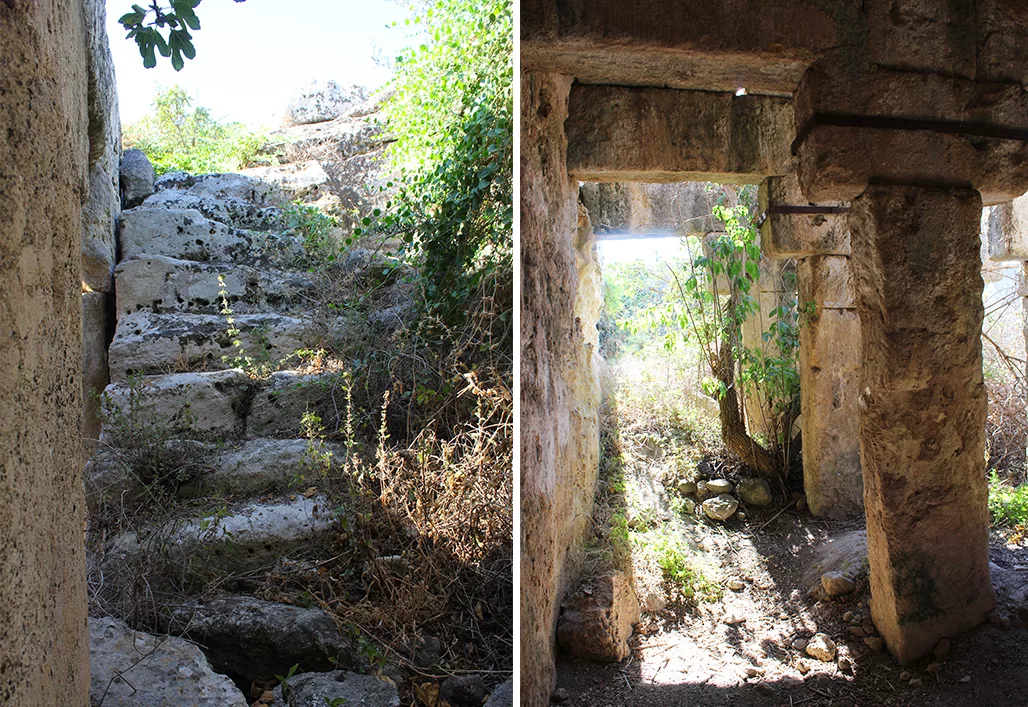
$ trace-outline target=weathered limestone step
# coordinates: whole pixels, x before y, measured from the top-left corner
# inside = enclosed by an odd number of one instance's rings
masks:
[[[193,176],[182,173],[169,173],[156,181],[154,194],[144,202],[145,206],[184,209],[196,209],[208,218],[234,227],[262,231],[279,229],[281,225],[282,209],[289,205],[290,197],[275,183],[237,173],[214,174]]]
[[[173,635],[182,636],[200,644],[214,668],[249,681],[271,679],[278,675],[286,675],[293,665],[299,665],[299,672],[330,670],[334,667],[356,667],[357,654],[340,632],[333,618],[321,609],[300,607],[260,600],[249,596],[226,596],[202,603],[191,603],[176,609],[168,620],[166,630]]]
[[[189,587],[202,586],[207,580],[252,574],[272,568],[285,557],[295,559],[317,555],[317,540],[331,529],[334,523],[323,497],[297,497],[276,502],[247,504],[187,519],[175,519],[135,531],[128,531],[116,537],[107,552],[108,570],[104,573],[114,583],[118,577],[138,580],[139,575],[155,584],[174,577]]]
[[[156,636],[131,629],[123,622],[113,618],[89,618],[90,655],[90,704],[108,707],[139,707],[143,705],[187,705],[191,707],[247,707],[248,702],[231,679],[214,671],[199,647],[184,639],[171,636]]]
[[[172,459],[197,458],[196,464],[180,471],[186,476],[174,494],[181,499],[209,498],[254,497],[283,492],[295,487],[305,488],[310,483],[316,483],[322,474],[339,466],[343,462],[345,450],[341,447],[321,440],[259,438],[226,448],[188,440],[173,440],[166,443]],[[147,487],[156,480],[139,478],[139,471],[132,468],[133,455],[117,449],[101,449],[87,463],[85,472],[87,501],[91,510],[96,510],[105,500],[131,504],[148,499]],[[187,455],[175,453],[184,445],[191,445],[193,453]]]
[[[157,314],[141,311],[120,319],[109,352],[111,380],[120,380],[134,374],[150,374],[172,370],[195,369],[216,370],[230,367],[234,358],[242,355],[274,364],[287,360],[296,350],[305,348],[305,340],[310,332],[310,325],[299,319],[275,314],[254,314],[233,316],[231,325],[227,316],[196,314]]]
[[[318,413],[326,427],[333,427],[340,410],[345,410],[345,393],[343,373],[337,371],[317,374],[302,374],[295,371],[280,371],[272,374],[255,396],[252,402],[248,424],[249,433],[254,436],[275,437],[290,437],[299,435],[301,419],[307,411]]]
[[[105,391],[102,404],[105,422],[102,435],[116,442],[119,435],[144,428],[159,429],[173,435],[201,438],[214,437],[242,437],[246,429],[246,416],[254,387],[252,381],[241,369],[232,369],[224,371],[147,376],[136,382],[123,380],[109,385]]]
[[[263,270],[246,266],[203,263],[164,256],[153,256],[121,262],[116,270],[118,318],[146,309],[157,312],[176,311],[200,314],[217,314],[221,312],[223,291],[234,314],[248,314],[266,311],[293,312],[308,306],[315,295],[315,282],[305,273],[276,270]]]
[[[231,263],[246,265],[273,265],[287,268],[304,261],[305,253],[299,240],[291,236],[236,229],[206,218],[198,210],[140,207],[122,213],[119,225],[119,241],[121,245],[122,260],[161,255],[192,261]]]

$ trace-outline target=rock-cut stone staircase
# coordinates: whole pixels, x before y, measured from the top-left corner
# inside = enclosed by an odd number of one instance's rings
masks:
[[[301,239],[280,227],[282,210],[294,195],[273,170],[258,177],[242,174],[162,177],[143,204],[121,214],[120,261],[116,269],[117,327],[109,352],[111,381],[102,398],[105,417],[100,447],[87,466],[87,494],[91,515],[89,557],[94,615],[108,616],[94,630],[94,687],[111,682],[96,674],[104,650],[124,628],[121,619],[192,640],[202,646],[213,671],[228,674],[240,686],[286,674],[295,663],[306,672],[360,667],[358,658],[329,615],[319,610],[266,601],[250,595],[268,576],[310,571],[326,553],[322,539],[333,529],[332,508],[302,477],[315,475],[312,450],[323,465],[327,451],[342,459],[342,450],[301,435],[301,419],[307,410],[319,410],[327,420],[344,405],[339,372],[310,373],[292,353],[321,346],[332,328],[312,315],[319,285]],[[358,691],[336,695],[370,706],[399,704],[396,688],[340,675],[331,683]],[[356,251],[340,267],[359,279],[372,258]],[[239,354],[280,369],[266,375],[233,366]],[[224,680],[218,686],[217,704],[247,704],[224,697]],[[171,477],[147,477],[156,468],[171,471]],[[116,704],[116,685],[103,704]]]

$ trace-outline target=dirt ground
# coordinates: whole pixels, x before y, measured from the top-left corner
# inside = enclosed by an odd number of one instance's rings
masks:
[[[558,663],[558,690],[554,700],[580,707],[706,706],[843,707],[867,706],[984,707],[1028,706],[1028,615],[1028,547],[994,534],[991,546],[993,577],[1000,600],[992,622],[952,640],[950,654],[941,660],[930,659],[902,667],[885,651],[875,651],[851,633],[850,624],[869,625],[867,580],[860,581],[855,593],[833,600],[808,597],[812,567],[821,548],[832,539],[859,530],[859,526],[827,522],[793,509],[774,517],[778,509],[749,512],[745,520],[731,519],[726,524],[692,523],[687,527],[692,541],[720,567],[720,582],[733,578],[744,580],[741,591],[725,588],[721,600],[692,607],[670,606],[660,611],[646,612],[631,641],[632,654],[619,665],[596,664],[562,655]],[[818,631],[830,635],[846,660],[824,663],[791,645],[796,638],[808,638]],[[636,576],[637,586],[642,594],[653,578]],[[732,613],[746,621],[729,626],[724,620]]]

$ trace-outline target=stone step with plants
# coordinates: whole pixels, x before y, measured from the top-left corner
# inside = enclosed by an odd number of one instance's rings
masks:
[[[156,312],[178,312],[200,314],[221,314],[227,304],[235,314],[250,314],[264,312],[293,313],[311,307],[316,295],[316,281],[306,273],[282,270],[262,269],[236,264],[204,263],[164,256],[150,256],[124,261],[115,270],[117,286],[117,315],[119,319],[144,309]]]
[[[145,199],[143,206],[153,208],[176,209],[195,209],[211,220],[220,222],[236,228],[260,231],[277,230],[281,228],[283,213],[289,206],[292,195],[277,184],[258,178],[236,174],[189,175],[181,172],[164,174],[155,181],[152,194]]]
[[[279,439],[255,438],[232,444],[175,439],[135,448],[123,448],[113,445],[103,447],[87,462],[85,474],[87,502],[91,511],[99,511],[103,504],[113,502],[129,506],[152,503],[167,504],[169,499],[181,501],[205,498],[253,498],[303,490],[317,483],[327,475],[339,473],[347,452],[343,446],[318,439]]]
[[[301,239],[288,232],[247,230],[235,228],[207,218],[199,211],[192,209],[171,209],[143,206],[122,212],[119,224],[119,240],[123,261],[150,256],[165,256],[189,261],[227,263],[284,268],[307,267],[307,255]]]
[[[142,311],[121,318],[109,351],[110,379],[118,381],[135,374],[149,374],[196,370],[220,370],[245,364],[277,366],[294,357],[294,353],[318,342],[309,324],[302,319],[275,314],[254,314],[234,316],[172,313],[160,314]]]
[[[240,368],[214,372],[197,372],[135,377],[113,383],[103,393],[101,403],[103,418],[101,441],[117,445],[133,444],[139,435],[156,436],[159,432],[170,438],[178,436],[196,439],[219,439],[244,437],[246,429],[246,419],[255,384]]]
[[[151,523],[141,522],[137,528],[123,532],[112,539],[100,559],[101,567],[111,589],[128,589],[141,584],[162,591],[172,590],[179,595],[200,594],[215,586],[242,578],[258,579],[268,571],[285,572],[290,564],[324,557],[323,543],[316,542],[334,527],[334,514],[326,499],[311,490],[310,497],[300,494],[269,501],[215,505],[189,515],[190,507],[182,506],[181,511]]]

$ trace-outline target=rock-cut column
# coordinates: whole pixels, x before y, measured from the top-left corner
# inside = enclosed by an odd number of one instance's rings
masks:
[[[765,217],[761,229],[762,250],[767,257],[779,260],[797,258],[796,274],[800,315],[799,342],[799,364],[804,490],[809,508],[815,516],[840,517],[857,515],[863,511],[863,492],[859,445],[860,331],[851,274],[851,247],[848,218],[839,201],[813,206],[803,197],[796,176],[771,177],[760,186],[760,208]]]
[[[987,494],[984,464],[986,397],[982,373],[981,330],[983,315],[979,246],[980,194],[973,190],[910,186],[872,186],[853,202],[850,223],[863,356],[860,432],[874,622],[894,655],[903,663],[924,657],[940,639],[976,626],[995,605],[988,567]]]

